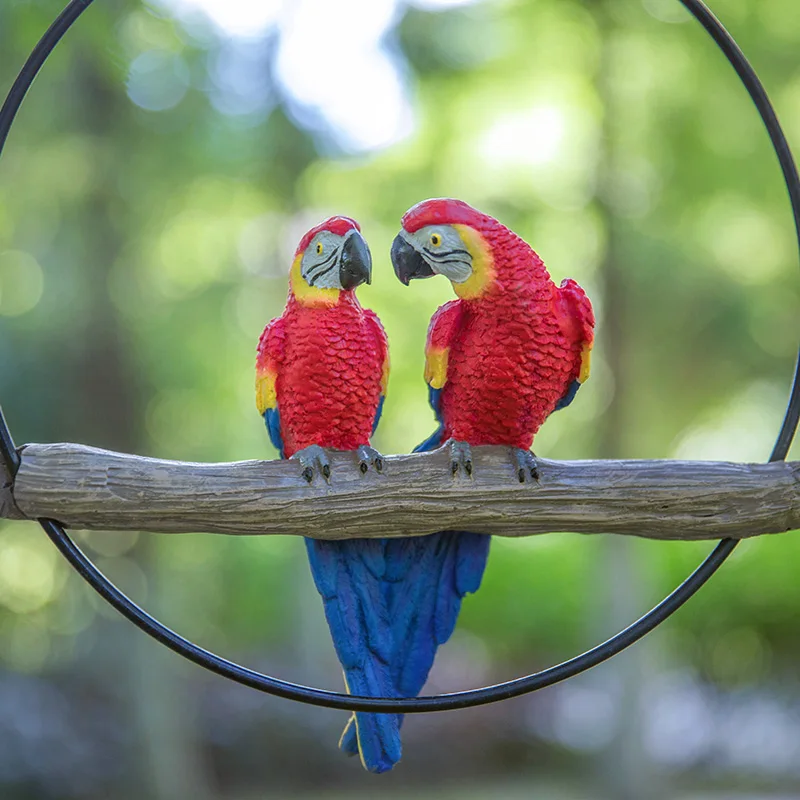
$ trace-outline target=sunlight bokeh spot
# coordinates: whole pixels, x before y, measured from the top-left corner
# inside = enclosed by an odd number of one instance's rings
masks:
[[[34,257],[28,253],[20,251],[6,251],[0,253],[0,316],[14,317],[19,316],[33,309],[39,302],[43,293],[44,279],[42,269]]]
[[[167,0],[179,15],[200,12],[207,16],[223,34],[236,37],[260,37],[276,24],[283,4],[280,0]]]
[[[234,49],[226,56],[224,47],[214,67],[212,102],[222,113],[242,114],[269,107],[269,93],[258,89],[258,76],[267,74],[267,64],[258,69],[241,63],[243,40],[252,39],[263,51],[268,34],[277,32],[276,78],[284,90],[291,113],[309,130],[324,130],[344,150],[358,152],[384,148],[406,137],[415,125],[405,83],[400,57],[395,48],[387,45],[387,38],[397,20],[399,0],[344,0],[335,3],[319,0],[255,3],[248,0],[160,0],[182,19],[200,12],[212,21],[222,35],[230,38]]]
[[[558,155],[565,136],[566,121],[563,113],[558,107],[545,105],[509,115],[496,121],[485,134],[481,142],[480,151],[482,158],[489,163],[518,166],[522,165],[537,166],[554,160]]]
[[[658,20],[662,22],[677,24],[691,21],[691,17],[689,13],[681,3],[674,0],[642,0],[642,5],[648,13]]]
[[[290,105],[305,126],[314,127],[315,117],[330,126],[335,139],[343,148],[356,151],[383,148],[405,137],[413,128],[413,116],[395,55],[384,45],[384,38],[394,23],[397,6],[396,0],[374,0],[367,4],[354,0],[332,3],[321,0],[299,0],[291,8],[281,26],[281,35],[276,67],[278,79],[290,95]]]
[[[468,6],[476,4],[482,0],[409,0],[409,4],[417,8],[428,11],[444,11]]]
[[[190,77],[188,67],[179,55],[163,51],[151,50],[141,54],[134,59],[130,66],[127,84],[128,97],[138,106],[149,111],[164,111],[175,107],[184,97],[188,88]]]
[[[55,574],[57,553],[42,540],[30,538],[28,530],[20,527],[12,533],[8,530],[3,530],[3,543],[0,549],[0,603],[12,612],[19,614],[30,613],[44,606],[52,598],[55,587]]]

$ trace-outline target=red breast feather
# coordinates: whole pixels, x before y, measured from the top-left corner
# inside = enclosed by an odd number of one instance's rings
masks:
[[[284,357],[276,382],[277,398],[286,457],[312,444],[335,449],[350,450],[368,444],[381,392],[383,345],[366,315],[353,294],[343,292],[337,305],[312,307],[301,305],[291,297],[283,316],[286,326],[286,339]]]

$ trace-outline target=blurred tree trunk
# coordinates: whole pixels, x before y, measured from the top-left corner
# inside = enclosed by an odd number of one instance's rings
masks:
[[[198,722],[199,710],[196,695],[197,683],[192,679],[200,670],[136,630],[125,645],[129,650],[133,645],[133,657],[130,662],[131,696],[135,704],[131,716],[139,725],[142,760],[150,768],[144,797],[160,800],[206,800],[217,794],[210,789],[211,777],[202,755],[202,733]],[[150,590],[147,598],[154,609],[169,609],[171,617],[178,620],[197,612],[197,606],[192,603],[175,580],[175,572],[168,567],[169,561],[158,557],[158,543],[145,538],[145,545],[139,548],[139,562],[147,564]]]
[[[86,203],[68,223],[81,235],[78,257],[82,260],[84,329],[75,333],[80,342],[71,372],[74,377],[73,393],[82,418],[74,423],[85,430],[84,440],[95,440],[99,445],[136,451],[142,440],[141,425],[145,413],[139,402],[141,393],[122,325],[108,292],[108,273],[124,246],[123,220],[127,211],[119,192],[120,178],[127,166],[132,125],[123,87],[107,80],[108,65],[82,58],[75,63],[74,73],[76,126],[95,139],[96,162],[94,180]],[[196,749],[195,703],[181,691],[182,665],[126,622],[98,619],[103,660],[112,663],[112,669],[101,671],[123,684],[130,707],[124,718],[136,721],[135,742],[139,755],[131,765],[136,771],[131,796],[160,800],[201,800],[208,796]],[[169,606],[172,599],[166,589],[171,578],[160,574],[150,557],[152,549],[145,541],[136,548],[135,558],[149,578],[151,600],[159,610]],[[139,764],[148,765],[148,773],[136,769]]]
[[[613,205],[615,194],[619,186],[620,152],[618,133],[629,111],[621,107],[613,85],[615,51],[614,39],[620,28],[619,0],[605,0],[591,5],[602,37],[602,53],[595,87],[604,109],[601,147],[599,151],[596,205],[606,230],[606,248],[599,274],[603,310],[598,329],[603,354],[612,376],[614,389],[612,399],[601,421],[601,434],[597,456],[612,459],[626,457],[626,443],[633,417],[629,414],[632,354],[625,348],[630,334],[629,309],[630,298],[621,263],[621,234]],[[616,702],[616,726],[611,743],[600,759],[601,786],[604,795],[615,800],[636,800],[657,798],[661,793],[643,741],[643,704],[646,687],[645,678],[649,641],[644,640],[600,668],[600,674]],[[602,553],[595,578],[601,600],[598,616],[594,619],[595,638],[606,638],[613,632],[626,627],[642,613],[647,603],[641,580],[643,566],[637,556],[638,543],[630,537],[605,536],[602,543]]]

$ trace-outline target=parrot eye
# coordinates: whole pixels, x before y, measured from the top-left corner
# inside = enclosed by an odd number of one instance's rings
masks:
[[[316,251],[317,255],[321,255],[323,252],[323,245],[321,242],[317,242],[316,247]]]
[[[441,240],[441,235],[437,233],[433,233],[430,237],[430,242],[432,246],[437,247],[441,244],[442,238]]]

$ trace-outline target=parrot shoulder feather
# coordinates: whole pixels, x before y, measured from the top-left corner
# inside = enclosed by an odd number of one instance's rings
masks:
[[[458,299],[445,304],[438,309],[431,319],[427,339],[425,353],[426,357],[425,372],[425,379],[430,388],[434,390],[439,390],[446,384],[449,351],[453,337],[459,328],[463,311],[463,303]]]
[[[285,326],[283,318],[279,317],[271,321],[265,328],[260,338],[257,350],[256,369],[256,404],[260,415],[264,415],[267,410],[277,408],[276,381],[280,365],[283,360],[285,337]]]
[[[271,321],[265,328],[260,338],[257,350],[256,369],[256,403],[259,413],[264,419],[271,443],[284,458],[284,445],[281,429],[280,415],[277,405],[277,392],[276,385],[279,370],[284,358],[284,349],[286,333],[284,319],[280,317]]]
[[[558,314],[563,330],[575,344],[579,346],[579,360],[575,377],[581,384],[589,377],[590,355],[594,338],[595,318],[590,300],[582,288],[572,279],[565,279],[558,288]]]
[[[582,288],[572,279],[565,279],[555,291],[554,300],[554,309],[564,332],[575,348],[576,357],[570,380],[564,394],[556,405],[555,410],[563,409],[571,403],[580,387],[589,378],[595,319],[590,300]]]

